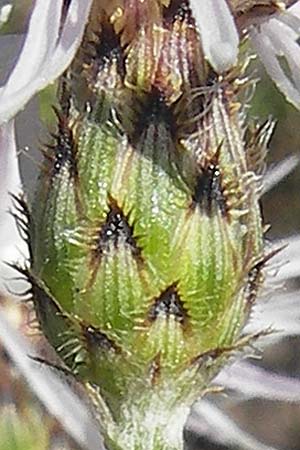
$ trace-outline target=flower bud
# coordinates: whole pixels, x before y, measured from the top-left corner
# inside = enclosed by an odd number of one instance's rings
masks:
[[[220,78],[204,57],[197,26],[186,1],[152,0],[109,1],[96,3],[80,51],[60,83],[60,109],[57,113],[57,133],[52,144],[45,152],[45,163],[32,211],[30,232],[32,267],[28,275],[32,285],[34,305],[43,331],[69,369],[82,380],[99,388],[102,425],[109,448],[173,448],[168,440],[170,425],[178,408],[191,406],[235,348],[239,347],[239,334],[254,301],[261,281],[261,269],[264,258],[262,222],[259,204],[257,165],[264,150],[251,144],[259,137],[260,129],[255,129],[250,138],[246,137],[242,107],[236,102],[240,81],[230,72]]]

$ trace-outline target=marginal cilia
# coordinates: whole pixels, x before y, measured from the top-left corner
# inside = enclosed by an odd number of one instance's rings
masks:
[[[200,37],[188,0],[95,0],[83,42],[71,66],[60,80],[58,89],[57,130],[49,146],[43,150],[44,163],[33,204],[27,208],[23,199],[15,200],[27,216],[19,224],[26,234],[30,250],[30,263],[27,268],[19,268],[31,284],[30,291],[40,328],[60,357],[62,367],[83,382],[93,397],[100,417],[100,425],[107,449],[179,449],[183,442],[170,443],[169,432],[175,415],[192,404],[208,386],[209,382],[235,350],[239,350],[251,340],[239,337],[263,280],[263,267],[269,256],[264,247],[264,229],[259,201],[261,175],[271,123],[247,126],[244,108],[238,100],[250,82],[244,75],[245,60],[239,61],[236,67],[221,75],[214,72],[203,54]],[[235,1],[230,4],[238,22],[251,16],[252,3]],[[260,6],[274,8],[275,2],[264,1]]]

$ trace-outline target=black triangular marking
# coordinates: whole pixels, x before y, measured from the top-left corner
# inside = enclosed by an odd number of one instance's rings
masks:
[[[154,321],[160,316],[170,317],[171,316],[175,317],[175,319],[183,325],[185,325],[187,320],[188,315],[183,303],[178,293],[177,288],[175,283],[163,291],[158,297],[154,299],[152,306],[151,306],[148,314],[148,318],[150,321]]]
[[[103,253],[108,249],[111,244],[117,249],[120,245],[125,245],[129,246],[134,256],[140,259],[141,255],[141,251],[137,244],[133,234],[133,227],[129,225],[128,220],[122,210],[114,199],[110,198],[110,206],[106,221],[102,224],[93,249],[93,261],[100,259]]]

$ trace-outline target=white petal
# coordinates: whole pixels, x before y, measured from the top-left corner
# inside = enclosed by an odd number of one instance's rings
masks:
[[[47,408],[51,414],[55,416],[66,430],[75,440],[79,445],[88,450],[103,450],[104,446],[96,425],[86,406],[71,390],[68,385],[57,377],[49,367],[44,364],[39,364],[27,356],[34,355],[34,351],[29,346],[23,336],[19,335],[16,330],[12,329],[5,319],[2,311],[0,309],[0,341],[9,355],[29,384],[31,388]]]
[[[272,292],[262,298],[254,305],[249,321],[244,329],[245,334],[250,334],[267,329],[271,328],[276,331],[270,335],[259,340],[259,344],[263,346],[271,344],[278,340],[288,336],[300,335],[300,290],[282,293],[282,285],[279,293],[274,288]],[[285,248],[272,259],[272,265],[269,270],[267,281],[269,285],[273,286],[275,282],[278,284],[300,276],[300,234],[285,239],[276,245],[278,248],[284,244],[288,244]]]
[[[93,0],[85,0],[83,3],[82,0],[72,0],[64,25],[60,39],[51,60],[51,64],[46,69],[45,77],[52,81],[52,80],[56,79],[71,62],[79,45],[80,45],[91,6]]]
[[[58,40],[63,0],[36,0],[25,42],[18,61],[7,83],[0,92],[0,123],[7,121],[23,108],[31,97],[56,79],[69,65],[81,41],[92,0],[72,0],[61,34]]]
[[[262,24],[259,31],[253,28],[250,32],[251,41],[267,72],[279,89],[285,96],[287,100],[293,104],[296,108],[300,109],[300,80],[299,69],[300,47],[296,44],[294,31],[276,19],[272,19],[270,23]],[[277,57],[284,55],[289,66],[290,74],[286,73],[281,66]]]
[[[269,169],[263,178],[263,185],[262,194],[269,192],[272,188],[276,186],[292,172],[298,165],[300,161],[300,156],[296,155],[291,155],[279,163],[270,168]]]
[[[299,1],[296,1],[288,10],[290,13],[297,17],[300,17],[300,5]]]
[[[274,293],[270,298],[257,302],[253,309],[248,323],[244,329],[244,334],[250,334],[259,332],[263,330],[271,329],[275,331],[269,335],[258,340],[257,345],[263,346],[272,344],[286,336],[294,336],[300,334],[300,310],[299,306],[300,302],[300,291],[279,295]]]
[[[58,34],[60,19],[61,1],[41,0],[36,0],[30,20],[23,47],[15,67],[9,79],[4,88],[4,92],[15,92],[25,87],[30,82],[33,77],[37,75],[43,64],[51,54],[54,48],[58,38]]]
[[[287,21],[291,27],[292,26],[295,30],[295,28],[299,30],[299,22],[297,22],[297,18],[299,21],[300,17],[300,5],[299,1],[296,1],[293,5],[288,8],[288,10],[280,14],[281,17],[287,17]]]
[[[62,1],[42,0],[37,0],[30,19],[27,35],[21,52],[17,62],[7,82],[0,92],[0,123],[16,114],[19,108],[23,106],[33,94],[31,87],[32,82],[39,76],[44,64],[48,63],[58,38],[58,33],[60,21],[60,14],[62,6]]]
[[[234,21],[233,17],[225,0],[190,0],[191,8],[195,18],[196,23],[199,28],[199,30],[205,55],[216,72],[220,74],[228,70],[236,64],[238,55],[239,41],[239,36]]]
[[[300,277],[300,234],[286,238],[278,243],[278,247],[285,245],[287,246],[271,260],[272,265],[276,267],[280,267],[275,276],[275,281],[286,281],[292,278]]]
[[[200,435],[209,437],[211,440],[224,446],[230,446],[231,448],[245,450],[274,450],[274,448],[263,444],[237,426],[233,420],[232,420],[216,406],[213,403],[206,400],[202,400],[195,405],[195,417],[190,419],[188,423],[188,428],[195,433]]]
[[[261,398],[273,401],[296,402],[300,402],[300,380],[293,378],[276,374],[244,361],[240,361],[224,369],[216,378],[214,382],[226,388],[234,390],[243,395],[243,397],[250,398]]]
[[[21,191],[21,183],[16,148],[14,121],[11,121],[4,125],[0,126],[0,208],[6,210],[11,203],[8,192],[12,192],[16,194]],[[0,220],[1,222],[1,215]]]
[[[15,65],[17,60],[17,56],[20,52],[22,48],[22,45],[24,41],[24,35],[18,34],[11,34],[7,35],[5,34],[1,35],[0,33],[0,87],[3,86],[9,75]],[[1,94],[1,87],[0,88],[0,96]]]
[[[10,213],[13,209],[13,203],[11,194],[17,195],[21,193],[21,184],[17,154],[15,138],[14,121],[8,123],[0,126],[0,246],[1,250],[0,261],[0,291],[5,291],[5,286],[7,285],[14,290],[10,281],[16,276],[16,272],[7,266],[6,262],[13,263],[22,263],[28,256],[27,246],[21,237],[17,228],[15,219]]]
[[[300,64],[299,60],[300,56],[300,47],[296,41],[299,36],[299,29],[297,35],[293,29],[285,24],[281,19],[282,16],[279,16],[278,19],[273,19],[270,23],[263,26],[267,33],[272,43],[274,49],[276,49],[277,55],[281,55],[285,58],[289,68],[290,72],[290,78],[300,93]],[[294,18],[298,23],[300,29],[300,22],[298,18]]]

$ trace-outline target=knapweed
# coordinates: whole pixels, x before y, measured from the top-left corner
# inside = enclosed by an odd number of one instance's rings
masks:
[[[182,447],[182,428],[191,405],[207,388],[211,380],[234,352],[244,350],[261,332],[239,337],[263,282],[263,267],[275,253],[264,247],[264,228],[259,204],[264,157],[273,123],[247,125],[243,105],[238,101],[241,90],[252,82],[244,74],[245,66],[238,43],[249,28],[245,24],[257,5],[252,2],[205,1],[203,10],[194,1],[178,0],[94,0],[82,43],[72,64],[60,79],[58,91],[57,131],[44,151],[44,164],[33,203],[28,207],[23,199],[13,199],[23,216],[17,220],[28,242],[30,265],[19,270],[31,284],[30,292],[40,327],[61,358],[61,371],[71,373],[85,384],[96,406],[106,447],[110,449],[178,449]],[[67,17],[76,2],[64,2],[65,13],[55,22],[58,39],[43,55],[42,74],[35,73],[33,91],[42,88],[43,73],[47,74],[47,53],[54,55],[65,32],[68,36]],[[12,90],[11,114],[3,113],[9,119],[15,112],[15,106],[28,99],[24,82],[18,91]],[[279,2],[266,1],[259,5],[267,8],[267,15],[278,12]],[[178,424],[178,433],[173,434],[175,418]],[[14,84],[12,76],[5,89]],[[260,26],[251,20],[251,27]]]
[[[244,75],[230,70],[221,77],[206,61],[192,13],[187,2],[133,1],[127,2],[95,3],[82,45],[73,63],[60,81],[57,134],[45,154],[45,162],[34,202],[28,215],[31,267],[27,272],[38,320],[44,333],[70,371],[87,383],[99,388],[99,411],[106,446],[116,448],[178,448],[179,443],[169,442],[169,431],[175,416],[187,411],[231,353],[247,344],[247,339],[240,341],[238,336],[256,296],[261,280],[261,269],[266,258],[263,243],[263,228],[259,205],[258,162],[264,149],[254,147],[259,131],[246,140],[241,110],[236,98]]]

